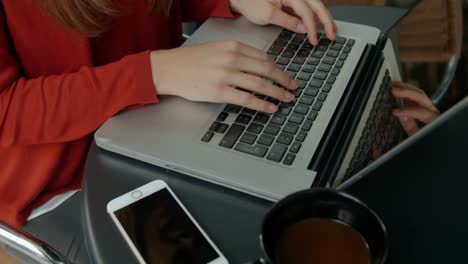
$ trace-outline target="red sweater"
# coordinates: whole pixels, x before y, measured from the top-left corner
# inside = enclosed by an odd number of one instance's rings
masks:
[[[40,9],[39,0],[0,0],[0,219],[16,227],[22,226],[33,209],[41,205],[57,194],[80,188],[85,159],[94,131],[110,117],[129,107],[157,103],[158,99],[152,79],[149,55],[150,50],[174,48],[181,44],[181,21],[186,20],[203,20],[210,16],[232,16],[227,0],[174,0],[169,17],[157,13],[149,14],[145,0],[123,0],[127,9],[124,16],[117,19],[110,30],[97,38],[89,39],[63,28]]]

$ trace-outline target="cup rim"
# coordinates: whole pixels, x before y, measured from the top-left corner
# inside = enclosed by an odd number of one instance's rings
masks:
[[[275,215],[277,211],[282,210],[285,206],[289,204],[293,201],[307,195],[323,193],[335,195],[338,197],[344,198],[350,201],[363,208],[369,212],[371,217],[375,219],[383,234],[383,242],[384,248],[383,253],[381,259],[380,258],[381,263],[385,263],[387,259],[389,252],[389,241],[388,232],[386,227],[384,223],[378,214],[371,208],[366,204],[359,199],[345,192],[327,188],[321,187],[315,187],[303,190],[293,193],[278,201],[267,213],[264,217],[261,228],[261,233],[259,237],[261,248],[268,263],[273,263],[271,257],[272,257],[271,252],[267,251],[265,244],[264,237],[265,230],[268,223],[268,219]],[[367,245],[369,243],[360,231],[356,230],[356,228],[344,222],[343,223],[352,228],[360,234],[363,238]],[[326,217],[324,219],[334,219]]]

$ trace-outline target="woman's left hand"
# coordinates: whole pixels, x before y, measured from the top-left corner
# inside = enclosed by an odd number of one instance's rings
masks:
[[[280,26],[297,33],[307,33],[310,42],[314,45],[318,45],[317,34],[318,24],[323,25],[327,37],[331,40],[335,40],[337,28],[332,16],[324,5],[321,0],[230,0],[231,7],[234,11],[244,15],[247,19],[256,24],[263,25],[272,24]]]

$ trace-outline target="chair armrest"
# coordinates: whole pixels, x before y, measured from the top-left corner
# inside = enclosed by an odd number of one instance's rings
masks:
[[[0,221],[0,243],[5,245],[30,258],[38,263],[43,264],[69,264],[72,263],[55,250],[44,242],[29,234],[21,230],[12,227]]]

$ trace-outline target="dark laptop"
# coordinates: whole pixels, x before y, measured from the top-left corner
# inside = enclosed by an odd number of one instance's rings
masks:
[[[388,263],[439,263],[468,263],[468,252],[466,248],[468,236],[468,99],[464,99],[434,122],[412,137],[408,139],[338,188],[361,199],[379,214],[387,227],[390,240],[390,252]]]

